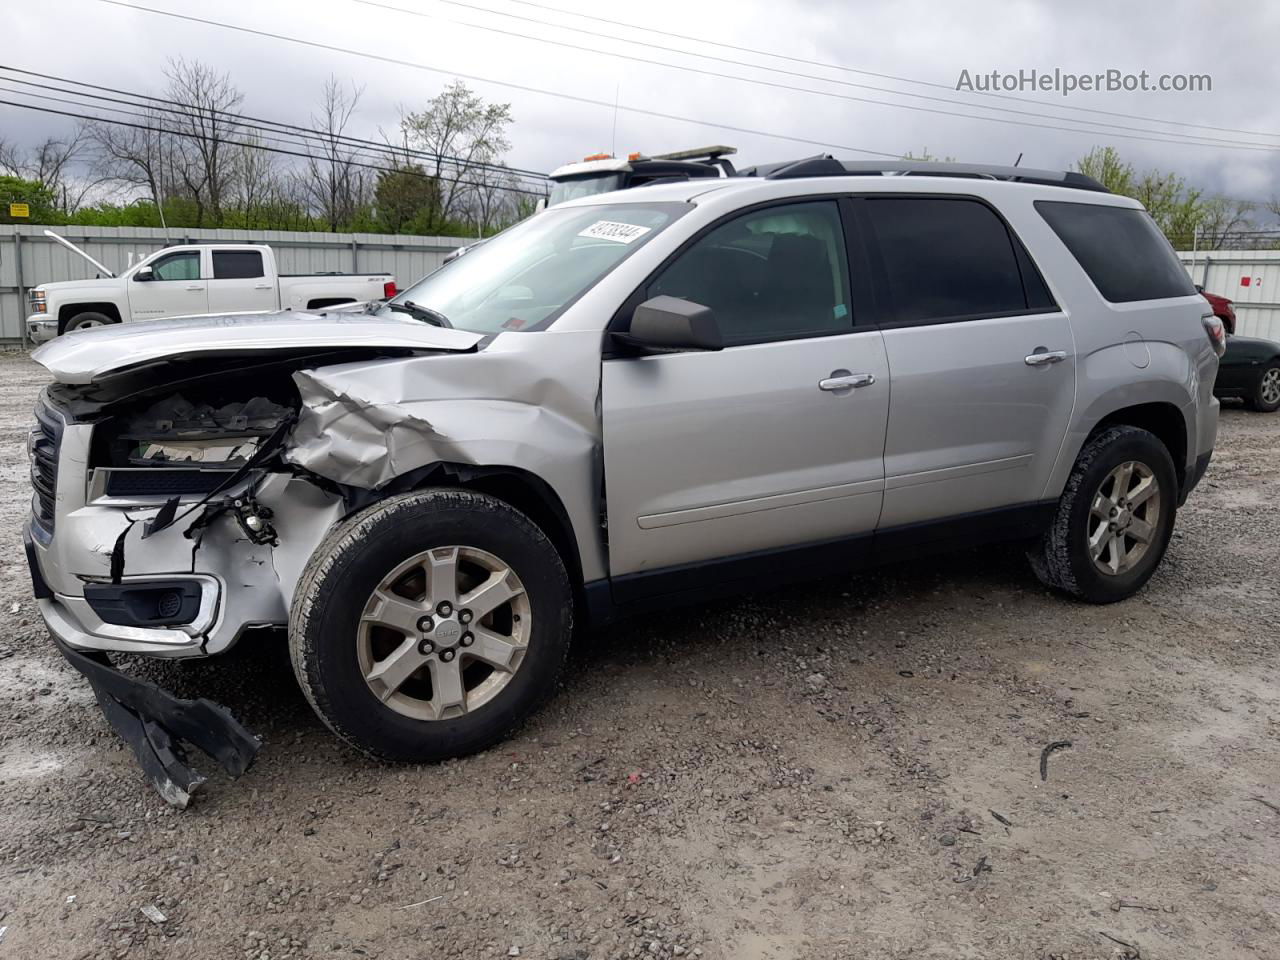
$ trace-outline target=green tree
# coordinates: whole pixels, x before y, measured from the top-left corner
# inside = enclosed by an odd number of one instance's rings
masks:
[[[1096,180],[1112,192],[1127,196],[1134,196],[1135,180],[1134,167],[1122,160],[1115,148],[1108,146],[1094,148],[1076,163],[1076,170]]]
[[[437,181],[418,165],[402,165],[392,172],[379,172],[374,193],[374,207],[376,220],[381,230],[391,233],[428,233],[434,225],[440,201]]]
[[[17,223],[56,224],[61,223],[65,218],[57,209],[56,199],[52,191],[40,182],[11,176],[0,176],[0,223]],[[10,203],[25,203],[29,206],[30,216],[25,218],[9,216]]]

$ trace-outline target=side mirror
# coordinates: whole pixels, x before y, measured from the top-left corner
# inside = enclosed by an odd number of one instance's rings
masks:
[[[148,266],[139,269],[134,275],[133,279],[138,282],[146,282],[154,280],[154,273],[152,267]]]
[[[714,351],[723,349],[723,341],[712,308],[690,301],[663,295],[647,300],[635,308],[628,333],[616,332],[611,335],[614,340],[639,353],[665,353],[691,350]]]

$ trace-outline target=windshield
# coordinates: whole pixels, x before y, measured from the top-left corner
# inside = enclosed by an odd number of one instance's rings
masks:
[[[549,194],[548,206],[554,206],[575,199],[592,196],[621,189],[625,186],[624,182],[625,172],[608,172],[585,175],[555,182]]]
[[[682,202],[604,204],[547,210],[516,225],[427,276],[390,302],[392,307],[403,303],[444,316],[451,327],[482,333],[539,330],[550,324],[563,310],[620,263],[693,207]]]

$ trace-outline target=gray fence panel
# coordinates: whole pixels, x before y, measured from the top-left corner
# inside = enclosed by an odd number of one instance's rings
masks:
[[[1180,251],[1178,255],[1194,281],[1207,291],[1233,300],[1237,318],[1237,334],[1280,341],[1280,250],[1231,250],[1227,251]]]
[[[171,230],[167,240],[162,231],[149,228],[56,227],[53,229],[118,274],[156,250],[187,241],[196,242],[266,243],[272,246],[281,273],[362,273],[391,272],[402,288],[436,269],[451,250],[470,241],[461,238],[279,231],[209,230]],[[26,290],[41,283],[92,278],[96,272],[90,263],[44,235],[42,225],[0,225],[0,342],[19,342],[22,338],[26,314]]]

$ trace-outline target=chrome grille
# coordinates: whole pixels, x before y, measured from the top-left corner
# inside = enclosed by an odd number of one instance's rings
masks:
[[[50,535],[54,527],[56,507],[56,490],[58,459],[64,421],[42,400],[37,403],[35,411],[36,423],[30,434],[29,449],[32,487],[34,491],[32,506],[34,522]]]

